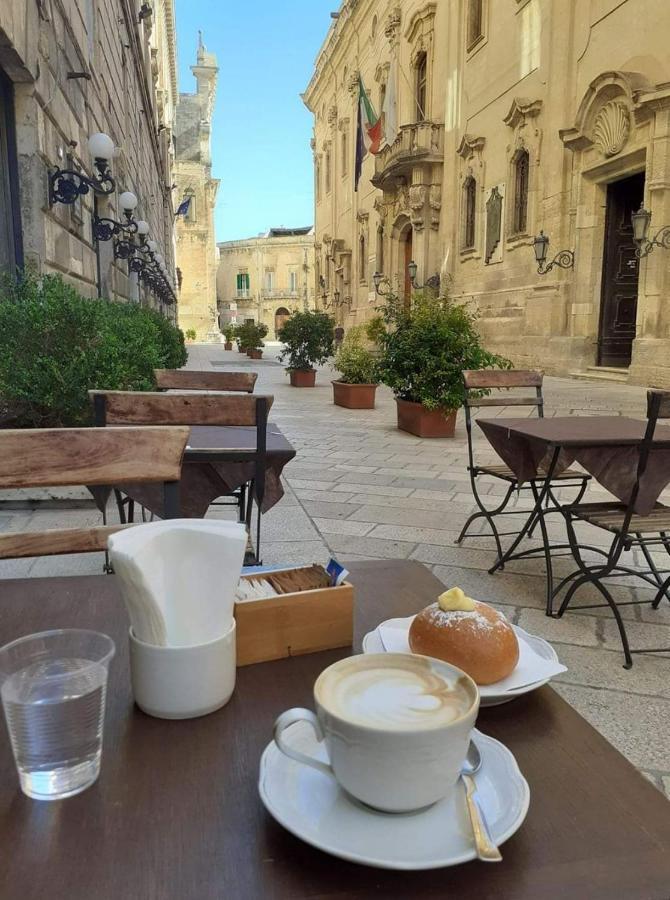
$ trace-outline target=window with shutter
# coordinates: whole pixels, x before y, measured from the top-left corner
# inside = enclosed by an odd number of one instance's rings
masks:
[[[528,210],[529,172],[529,155],[527,150],[520,150],[516,156],[514,164],[514,199],[513,222],[513,234],[520,234],[525,233],[527,228]]]
[[[463,197],[462,214],[463,216],[461,250],[472,249],[475,245],[476,205],[476,197],[477,185],[474,176],[468,176],[463,185]]]

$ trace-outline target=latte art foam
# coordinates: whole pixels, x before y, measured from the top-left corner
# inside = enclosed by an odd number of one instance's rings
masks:
[[[321,700],[331,713],[352,723],[374,728],[396,730],[418,730],[446,725],[464,715],[473,703],[464,687],[449,682],[426,667],[383,666],[371,667],[355,666],[336,673],[323,684],[319,694]]]

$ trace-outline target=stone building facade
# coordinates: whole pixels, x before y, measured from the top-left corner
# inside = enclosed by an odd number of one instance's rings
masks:
[[[419,285],[439,273],[443,290],[476,306],[486,344],[521,365],[556,373],[587,373],[670,388],[670,256],[661,246],[638,259],[630,214],[642,204],[651,214],[650,239],[670,218],[670,5],[659,0],[407,0],[347,0],[329,30],[304,98],[314,117],[317,273],[352,299],[339,311],[345,325],[369,318],[376,302],[371,273],[381,270],[400,293],[408,291],[407,261],[417,263]],[[376,156],[366,158],[358,193],[352,189],[358,73],[379,112],[395,70],[399,137]],[[562,250],[561,263],[540,275],[532,243],[541,231],[549,238],[547,264]]]
[[[174,0],[157,0],[143,8],[137,0],[4,0],[0,5],[0,268],[13,271],[27,263],[40,272],[59,272],[85,295],[130,300],[159,305],[155,297],[138,283],[124,259],[114,259],[113,241],[95,242],[92,232],[92,216],[122,219],[117,196],[131,190],[139,199],[134,218],[146,220],[169,272],[174,272],[172,181],[172,133],[177,89]],[[111,195],[88,193],[71,205],[50,201],[49,176],[57,167],[96,175],[87,145],[89,136],[99,132],[109,134],[117,148],[109,166],[117,188]]]
[[[274,340],[278,329],[286,317],[295,310],[315,309],[315,267],[314,229],[310,226],[299,228],[272,228],[267,233],[251,239],[220,242],[218,246],[220,258],[217,275],[217,290],[221,327],[229,322],[240,323],[250,320],[268,325],[268,340]]]
[[[196,64],[190,68],[197,84],[196,93],[181,93],[178,100],[176,118],[176,156],[174,170],[177,193],[181,201],[189,199],[189,207],[186,215],[177,217],[176,232],[179,293],[179,325],[185,331],[192,329],[196,332],[196,340],[216,342],[222,340],[218,326],[216,289],[217,269],[217,250],[215,238],[214,212],[219,181],[212,177],[211,144],[211,128],[218,72],[216,56],[206,50],[200,37]]]

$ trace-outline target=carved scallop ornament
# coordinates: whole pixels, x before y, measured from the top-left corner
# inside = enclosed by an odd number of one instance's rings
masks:
[[[622,150],[628,139],[631,127],[630,114],[626,104],[617,100],[611,100],[603,106],[596,116],[593,133],[594,141],[606,157],[614,156]]]

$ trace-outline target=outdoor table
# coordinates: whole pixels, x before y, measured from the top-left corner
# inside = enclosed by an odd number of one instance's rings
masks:
[[[210,900],[299,900],[303,898],[440,898],[518,900],[667,900],[670,890],[670,803],[549,686],[507,704],[481,710],[477,726],[506,744],[513,752],[531,788],[530,808],[525,823],[502,848],[502,864],[474,863],[426,872],[383,871],[342,861],[308,846],[276,824],[263,808],[257,790],[259,759],[271,736],[275,717],[290,706],[312,706],[312,684],[321,670],[350,651],[340,649],[240,668],[235,693],[226,708],[195,720],[167,721],[148,717],[133,706],[128,673],[127,618],[114,576],[80,577],[0,581],[0,642],[54,626],[101,629],[115,640],[118,652],[111,666],[101,775],[97,783],[80,795],[60,802],[35,802],[20,793],[7,736],[0,743],[0,839],[4,861],[0,871],[0,896],[25,900]],[[350,564],[356,604],[355,645],[384,618],[409,615],[433,601],[444,586],[417,562],[384,560]]]
[[[180,483],[180,515],[185,518],[202,518],[214,500],[222,496],[228,496],[253,478],[253,463],[224,460],[217,462],[217,453],[230,455],[231,450],[256,449],[256,429],[252,427],[222,426],[192,426],[189,440],[185,452]],[[296,456],[296,452],[275,423],[267,423],[266,480],[262,511],[266,512],[282,498],[284,492],[280,476],[285,465]],[[131,499],[160,517],[163,513],[163,499],[160,487],[154,484],[116,485]]]

